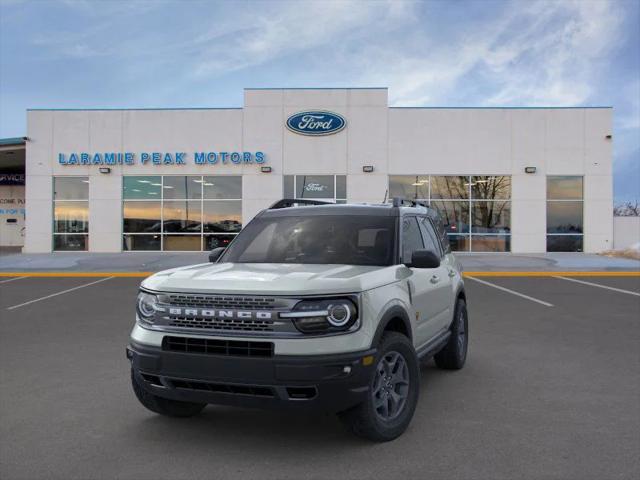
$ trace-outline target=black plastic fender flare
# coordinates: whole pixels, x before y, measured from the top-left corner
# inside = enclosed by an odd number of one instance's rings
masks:
[[[378,344],[386,328],[390,321],[396,318],[401,319],[408,334],[409,340],[413,341],[413,333],[409,315],[405,309],[401,306],[396,304],[390,307],[383,315],[377,327],[371,344],[372,348]]]

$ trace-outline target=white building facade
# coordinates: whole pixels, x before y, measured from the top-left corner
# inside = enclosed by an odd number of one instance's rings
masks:
[[[76,251],[111,252],[147,250],[200,251],[227,244],[254,215],[281,198],[309,198],[340,202],[381,202],[397,195],[426,202],[441,212],[454,250],[489,252],[601,251],[613,248],[612,177],[612,108],[389,108],[387,88],[363,89],[246,89],[243,109],[29,110],[26,149],[26,222],[24,252]]]

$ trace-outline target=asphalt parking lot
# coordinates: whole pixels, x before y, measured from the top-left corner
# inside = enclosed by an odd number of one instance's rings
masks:
[[[476,479],[552,478],[597,479],[640,478],[640,277],[581,277],[571,279],[543,277],[485,277],[466,281],[470,314],[470,345],[467,366],[459,372],[442,372],[429,362],[422,367],[421,398],[409,431],[392,443],[371,444],[350,436],[334,417],[209,406],[200,417],[185,420],[158,417],[141,407],[130,390],[128,364],[124,352],[132,322],[138,278],[0,278],[0,479],[83,479],[104,478],[141,479],[251,478],[298,479],[445,478]]]

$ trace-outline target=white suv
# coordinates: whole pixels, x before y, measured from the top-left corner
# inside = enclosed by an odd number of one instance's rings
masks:
[[[460,265],[451,253],[443,225],[436,211],[395,198],[392,205],[337,205],[305,200],[283,200],[258,214],[225,249],[212,250],[209,263],[162,271],[144,280],[137,300],[136,320],[127,350],[134,392],[144,406],[159,414],[182,417],[196,415],[209,403],[255,407],[283,406],[298,409],[318,409],[335,412],[354,433],[379,442],[397,438],[409,425],[419,397],[419,359],[433,356],[441,369],[460,369],[465,363],[468,339],[466,300]]]

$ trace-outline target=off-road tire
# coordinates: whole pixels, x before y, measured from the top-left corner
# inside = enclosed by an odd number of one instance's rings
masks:
[[[454,319],[450,328],[451,335],[447,343],[443,349],[434,356],[435,363],[440,369],[459,370],[464,366],[467,357],[468,339],[468,316],[465,299],[458,298],[456,304]]]
[[[207,404],[201,403],[196,403],[179,401],[162,398],[147,391],[140,385],[132,368],[131,375],[132,387],[137,398],[144,407],[153,412],[162,415],[173,417],[191,417],[200,413]]]
[[[406,336],[395,332],[385,332],[379,343],[377,354],[375,359],[366,400],[357,406],[338,414],[341,421],[351,432],[360,437],[377,442],[384,442],[392,440],[401,435],[407,428],[413,416],[418,401],[420,386],[420,375],[418,358],[411,342]],[[403,359],[407,368],[405,374],[408,379],[408,390],[402,407],[398,412],[396,417],[385,421],[381,416],[374,405],[376,398],[374,394],[374,385],[379,385],[379,368],[385,356],[393,358],[394,353]]]

